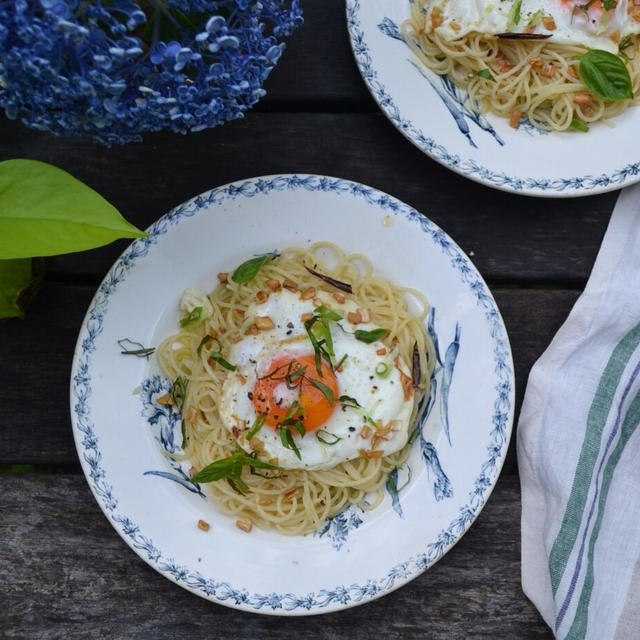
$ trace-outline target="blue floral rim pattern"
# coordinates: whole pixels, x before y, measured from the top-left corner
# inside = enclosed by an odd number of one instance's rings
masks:
[[[87,479],[98,502],[118,532],[141,557],[162,574],[184,587],[221,604],[250,611],[304,615],[353,606],[383,595],[415,577],[441,558],[467,530],[483,506],[497,478],[507,449],[513,412],[513,379],[511,354],[506,332],[494,300],[477,271],[455,243],[437,226],[414,209],[392,197],[373,188],[343,179],[311,175],[280,175],[243,180],[211,190],[177,207],[155,222],[148,230],[148,237],[135,240],[114,264],[95,294],[81,329],[72,370],[71,391],[71,408],[76,444]],[[497,379],[491,429],[485,458],[465,504],[454,519],[423,552],[391,568],[384,577],[358,584],[342,585],[305,594],[281,593],[252,593],[179,564],[164,554],[130,517],[118,510],[118,502],[103,466],[99,443],[91,415],[92,377],[91,366],[97,340],[103,329],[110,298],[137,263],[169,229],[202,210],[228,201],[288,190],[302,190],[312,192],[330,192],[341,196],[358,198],[385,211],[415,223],[447,257],[487,320],[493,344],[494,370]]]
[[[347,0],[346,6],[347,24],[353,53],[357,64],[367,87],[383,112],[400,132],[421,150],[446,167],[464,176],[489,186],[503,190],[530,195],[563,196],[585,195],[590,192],[595,193],[621,188],[637,180],[640,175],[640,161],[631,163],[608,174],[578,176],[563,178],[521,178],[494,171],[479,164],[471,158],[463,159],[459,155],[451,153],[433,138],[428,136],[411,121],[403,116],[393,97],[378,77],[378,73],[374,67],[366,37],[360,21],[361,0]]]

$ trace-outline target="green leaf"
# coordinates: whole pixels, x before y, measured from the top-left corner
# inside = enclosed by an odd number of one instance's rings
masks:
[[[210,352],[209,359],[213,360],[222,366],[226,369],[230,371],[236,371],[236,366],[230,363],[223,357],[219,351],[214,352]]]
[[[231,277],[233,281],[239,284],[243,284],[248,282],[254,278],[263,266],[277,257],[276,253],[270,253],[265,255],[256,257],[246,261],[236,268]]]
[[[316,437],[321,443],[332,446],[339,442],[342,438],[332,433],[322,430],[318,430],[320,431],[316,431]]]
[[[263,425],[265,421],[266,416],[263,414],[258,414],[248,433],[246,435],[246,439],[249,443],[253,437],[259,432]]]
[[[484,79],[494,82],[496,82],[496,81],[494,77],[489,70],[490,69],[483,69],[476,72],[476,75]]]
[[[0,162],[0,259],[53,255],[84,250],[107,244],[119,238],[135,238],[147,235],[126,221],[115,208],[90,188],[63,170],[43,162],[21,159]]]
[[[322,392],[325,397],[330,405],[333,405],[334,401],[334,395],[332,390],[327,386],[319,381],[315,379],[308,378],[309,383]]]
[[[527,24],[527,26],[537,26],[539,25],[544,14],[543,10],[542,9],[538,9],[537,11],[532,14]]]
[[[584,123],[581,121],[577,119],[573,119],[570,125],[570,128],[574,130],[586,133],[589,131],[589,127]]]
[[[516,27],[519,23],[521,18],[521,10],[522,0],[514,0],[508,15],[507,25],[507,29],[510,31]]]
[[[360,330],[356,330],[354,334],[355,338],[361,341],[369,344],[381,339],[387,334],[387,330],[382,328],[378,328],[370,331]]]
[[[631,78],[625,64],[618,56],[603,50],[590,50],[581,57],[579,67],[579,75],[585,85],[596,95],[606,100],[614,101],[633,98]]]
[[[283,470],[279,466],[258,460],[250,456],[245,455],[241,452],[237,452],[231,456],[213,462],[198,472],[191,478],[191,482],[196,483],[203,483],[214,482],[226,478],[230,485],[237,491],[239,487],[245,491],[248,490],[248,486],[241,480],[242,466],[245,464],[252,468],[279,470]]]
[[[185,327],[198,321],[201,319],[203,308],[202,306],[198,306],[193,309],[188,315],[181,319],[179,323],[181,328]]]
[[[31,259],[25,257],[24,259],[8,260],[0,260],[0,318],[19,317],[24,317],[24,310],[20,300],[22,292],[26,290],[31,282],[32,276]]]

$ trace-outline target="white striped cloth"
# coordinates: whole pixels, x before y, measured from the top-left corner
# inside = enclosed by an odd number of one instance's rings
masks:
[[[587,286],[565,322],[530,374],[518,428],[518,455],[522,493],[522,586],[558,639],[631,640],[640,638],[640,428],[640,304],[640,185],[625,190],[619,198]]]

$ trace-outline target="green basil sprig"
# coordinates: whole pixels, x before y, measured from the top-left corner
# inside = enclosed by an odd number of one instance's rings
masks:
[[[283,470],[279,466],[268,463],[251,456],[245,455],[244,452],[239,451],[229,457],[218,460],[205,467],[197,473],[191,478],[191,482],[196,483],[203,483],[214,482],[222,479],[226,479],[230,486],[237,492],[242,494],[248,491],[250,487],[241,479],[242,469],[244,465],[254,469]]]
[[[239,284],[243,284],[248,282],[253,279],[264,265],[278,257],[278,254],[274,253],[270,253],[247,260],[236,268],[231,277],[233,281]]]
[[[593,94],[606,100],[615,101],[633,98],[632,85],[630,75],[622,59],[612,53],[601,50],[590,50],[581,57],[579,65],[579,74],[582,81]]]

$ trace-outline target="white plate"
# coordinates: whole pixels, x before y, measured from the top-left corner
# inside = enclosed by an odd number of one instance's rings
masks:
[[[526,122],[514,131],[505,119],[492,116],[479,116],[464,108],[467,94],[420,64],[401,38],[398,27],[409,15],[409,0],[347,0],[347,22],[354,56],[367,86],[382,110],[401,133],[423,151],[445,166],[471,179],[495,188],[535,196],[578,196],[598,193],[620,188],[640,180],[640,152],[635,142],[640,136],[640,110],[632,107],[615,119],[613,128],[600,124],[592,126],[588,134],[573,132],[548,133],[539,131]]]
[[[286,175],[250,179],[211,190],[174,209],[149,228],[150,237],[135,241],[116,262],[95,295],[80,332],[72,370],[71,403],[74,435],[86,477],[101,508],[119,534],[146,562],[179,585],[219,603],[253,612],[299,615],[327,612],[366,602],[401,586],[440,559],[468,529],[491,492],[506,454],[513,417],[513,375],[509,340],[492,296],[471,262],[443,231],[410,207],[375,189],[337,178]],[[321,533],[294,538],[259,530],[244,534],[198,489],[185,480],[187,465],[171,464],[164,452],[181,444],[179,418],[152,401],[167,388],[154,360],[120,355],[117,340],[127,337],[151,346],[177,328],[179,298],[186,286],[213,289],[218,271],[227,271],[253,254],[319,240],[335,241],[347,251],[367,253],[382,276],[425,292],[435,309],[432,319],[441,360],[434,386],[437,391],[424,413],[429,413],[410,457],[411,477],[395,505],[388,494],[382,506],[366,514],[353,507],[329,522]],[[206,534],[195,526],[199,518],[212,524]],[[451,445],[441,426],[447,416]],[[398,486],[406,481],[402,471]]]

